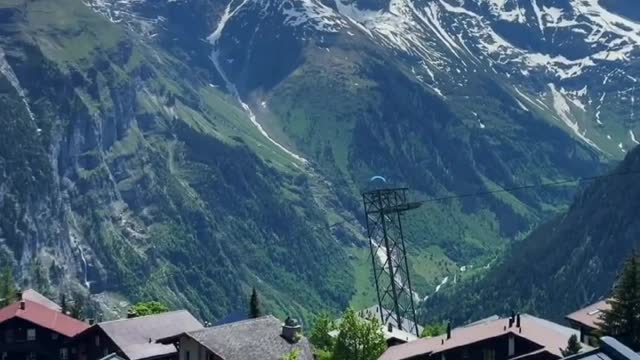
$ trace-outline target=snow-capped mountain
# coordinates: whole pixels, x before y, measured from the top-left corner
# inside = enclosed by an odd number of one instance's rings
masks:
[[[2,124],[9,131],[5,137],[18,145],[0,148],[0,164],[11,164],[7,172],[0,171],[0,194],[32,199],[28,208],[0,197],[5,221],[0,224],[0,253],[28,268],[39,258],[58,283],[71,276],[84,292],[166,296],[174,304],[190,304],[209,316],[220,316],[242,303],[244,289],[259,286],[272,307],[303,312],[369,302],[364,284],[363,241],[359,195],[373,175],[385,175],[390,183],[410,187],[416,198],[442,197],[593,175],[637,144],[636,78],[640,77],[636,56],[640,37],[640,17],[632,1],[550,0],[47,0],[8,5],[0,10],[0,83],[9,95]],[[412,264],[417,294],[431,294],[450,285],[458,268],[491,264],[510,240],[520,238],[545,218],[567,205],[575,190],[569,187],[547,187],[533,191],[472,197],[418,208],[410,227],[410,261],[438,264],[432,267]],[[20,147],[21,142],[39,149],[40,158],[34,163],[31,148]],[[55,201],[57,212],[39,212]],[[22,186],[26,179],[39,179],[29,187]],[[61,262],[60,268],[49,266],[51,259]],[[3,161],[24,156],[26,161]]]
[[[513,97],[523,109],[536,112],[557,123],[582,141],[608,156],[620,157],[626,150],[638,143],[635,134],[639,131],[636,119],[636,89],[638,69],[634,60],[640,45],[640,24],[633,15],[623,14],[625,2],[589,0],[276,0],[226,0],[210,24],[215,24],[215,45],[224,60],[223,71],[233,73],[252,73],[246,66],[271,67],[269,48],[289,52],[293,58],[305,45],[313,44],[330,50],[338,37],[346,37],[350,43],[369,43],[391,51],[414,76],[416,80],[442,97],[452,96],[468,85],[469,79],[488,72],[508,85]],[[198,1],[177,0],[164,2],[150,2],[143,0],[94,0],[87,3],[113,21],[129,21],[153,37],[154,27],[161,29],[171,16],[171,8]],[[243,61],[263,49],[259,60],[267,65]],[[284,66],[276,71],[288,71],[290,67]]]

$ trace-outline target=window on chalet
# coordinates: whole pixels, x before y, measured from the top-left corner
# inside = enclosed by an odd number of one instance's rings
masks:
[[[6,330],[5,331],[5,343],[13,343],[14,339],[14,332],[12,329],[8,329]]]
[[[58,333],[54,332],[52,332],[51,335],[51,339],[53,340],[57,340],[59,337]]]
[[[32,341],[36,340],[36,329],[32,328],[28,329],[27,330],[27,341]]]
[[[95,337],[95,346],[100,346],[100,336],[98,335],[96,336]]]
[[[61,348],[60,351],[60,359],[63,360],[68,360],[69,358],[69,353],[67,348]]]
[[[483,352],[483,360],[495,360],[496,358],[496,356],[495,349],[484,349]]]
[[[29,360],[36,360],[37,358],[37,356],[35,352],[32,352],[28,353],[28,354],[26,359]]]

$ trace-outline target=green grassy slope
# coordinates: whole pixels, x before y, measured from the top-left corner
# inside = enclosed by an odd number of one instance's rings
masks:
[[[3,219],[0,238],[6,239],[5,259],[45,259],[46,284],[34,284],[27,273],[21,273],[26,284],[44,287],[50,283],[60,288],[86,292],[82,279],[86,277],[96,298],[104,294],[124,294],[129,300],[158,299],[174,307],[188,307],[203,318],[214,321],[232,311],[243,312],[251,287],[258,287],[268,309],[280,315],[293,314],[308,319],[312,310],[344,308],[351,297],[352,269],[343,250],[332,239],[324,213],[304,200],[311,195],[311,181],[297,162],[262,136],[232,99],[192,72],[187,64],[159,48],[148,45],[122,27],[109,23],[76,0],[4,3],[0,16],[1,46],[27,95],[27,100],[41,126],[24,121],[27,110],[4,76],[0,76],[3,91],[2,127],[10,129],[0,152],[4,173],[11,174],[2,191]],[[52,204],[56,206],[39,219],[36,226],[34,210]],[[40,227],[48,234],[46,242],[38,242]],[[22,156],[30,160],[9,164]],[[31,155],[30,146],[37,147],[38,154]],[[86,256],[88,268],[80,260]]]

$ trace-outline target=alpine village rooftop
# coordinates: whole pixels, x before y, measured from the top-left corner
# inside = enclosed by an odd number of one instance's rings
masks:
[[[315,360],[314,347],[303,334],[302,326],[294,319],[282,321],[270,315],[210,327],[206,327],[186,310],[172,311],[151,315],[127,318],[90,324],[76,319],[64,313],[59,305],[33,290],[26,290],[19,295],[19,300],[0,310],[0,359],[7,360],[266,360],[284,360],[288,354],[295,353],[297,360]],[[445,360],[469,359],[474,360],[546,360],[569,359],[608,360],[640,360],[640,356],[613,338],[603,337],[597,341],[598,313],[609,305],[602,301],[567,315],[567,326],[526,314],[512,314],[508,319],[495,316],[453,329],[449,326],[443,335],[425,338],[420,338],[399,329],[395,323],[378,324],[389,347],[378,360],[432,359]],[[565,358],[562,350],[574,334],[581,341],[581,351]],[[384,314],[387,310],[375,306],[356,312],[360,318],[372,320],[379,319],[380,310]]]

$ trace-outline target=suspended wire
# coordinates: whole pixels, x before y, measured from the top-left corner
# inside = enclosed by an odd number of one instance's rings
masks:
[[[640,170],[616,173],[612,173],[600,175],[563,180],[551,182],[545,182],[537,184],[524,185],[520,186],[490,190],[480,192],[455,195],[424,199],[416,201],[422,203],[448,200],[481,196],[499,193],[512,192],[536,188],[571,184],[576,183],[576,185],[582,182],[591,181],[612,177],[636,175],[640,175]]]
[[[549,182],[545,182],[537,184],[533,184],[497,189],[483,191],[479,192],[454,195],[423,199],[415,202],[425,203],[449,200],[483,196],[500,193],[508,193],[525,190],[544,187],[573,184],[577,185],[582,182],[593,181],[607,178],[625,176],[640,175],[640,170],[633,170],[633,171],[613,173],[592,176]],[[330,228],[346,223],[351,223],[359,220],[356,217],[351,219],[342,221],[329,225]]]

